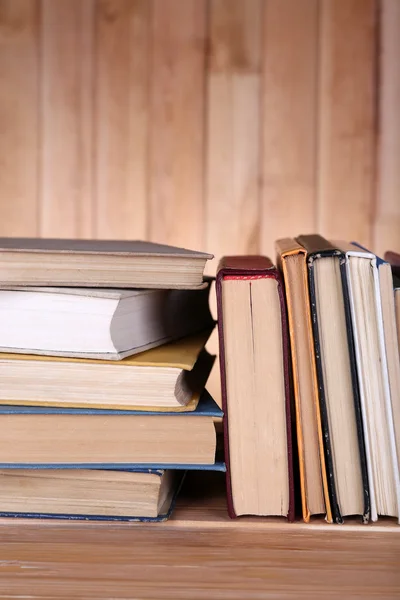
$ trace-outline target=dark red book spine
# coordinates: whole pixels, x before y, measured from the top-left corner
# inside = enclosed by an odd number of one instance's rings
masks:
[[[283,358],[285,385],[288,463],[289,483],[289,503],[288,520],[293,521],[295,517],[292,429],[291,416],[291,397],[290,374],[289,343],[286,308],[282,279],[278,270],[273,264],[269,258],[261,256],[233,256],[223,258],[218,267],[216,282],[219,346],[219,355],[221,379],[222,400],[224,415],[223,425],[224,431],[224,443],[225,459],[227,470],[226,482],[227,486],[227,494],[228,512],[231,519],[236,517],[233,504],[230,468],[229,436],[228,420],[229,416],[226,381],[223,310],[222,301],[222,283],[224,279],[229,278],[245,279],[262,277],[275,279],[278,284],[278,291],[281,310]]]
[[[384,259],[388,262],[390,263],[392,270],[393,274],[400,278],[400,253],[397,253],[393,251],[387,251],[384,255]]]

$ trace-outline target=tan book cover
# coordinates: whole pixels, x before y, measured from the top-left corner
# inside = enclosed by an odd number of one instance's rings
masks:
[[[82,407],[139,410],[163,412],[189,412],[195,410],[215,360],[204,348],[211,333],[210,329],[199,334],[193,335],[124,359],[120,361],[57,357],[49,356],[5,353],[0,354],[0,372],[3,371],[3,391],[1,395],[0,404],[17,404],[62,407]],[[6,384],[10,383],[15,390],[15,380],[16,374],[10,375],[17,363],[28,363],[33,369],[36,363],[43,363],[66,365],[69,371],[64,375],[75,384],[74,371],[74,365],[78,366],[87,365],[99,367],[98,374],[103,376],[102,364],[111,370],[109,374],[116,375],[118,368],[122,371],[130,367],[151,368],[154,378],[156,374],[155,370],[164,369],[168,372],[176,371],[176,388],[181,385],[182,378],[179,374],[180,369],[188,374],[185,380],[184,387],[190,395],[189,400],[181,403],[177,399],[176,406],[165,406],[161,404],[135,404],[132,393],[128,395],[133,399],[128,403],[108,402],[103,399],[92,398],[89,405],[89,397],[84,395],[82,402],[78,399],[71,400],[64,392],[62,384],[57,384],[58,393],[63,395],[62,403],[55,398],[46,398],[44,394],[38,398],[37,393],[39,384],[43,379],[35,381],[35,370],[29,378],[29,389],[35,386],[36,393],[35,397],[18,399],[6,397]],[[51,379],[51,371],[46,369],[44,384],[56,385],[56,381]],[[117,376],[117,381],[127,380],[121,371],[121,376]],[[96,392],[86,386],[85,390],[93,395]],[[84,380],[85,386],[89,385],[88,381]],[[118,393],[118,383],[116,383],[117,388],[113,388]],[[106,384],[110,386],[109,377]],[[110,392],[114,397],[112,388]],[[157,401],[158,394],[154,397]]]
[[[309,522],[313,509],[309,502],[309,492],[307,488],[307,479],[312,477],[315,482],[314,501],[314,512],[325,508],[327,521],[332,521],[332,516],[328,490],[322,430],[318,394],[318,386],[316,370],[309,298],[307,263],[307,251],[293,239],[285,238],[276,241],[277,263],[283,274],[285,284],[292,363],[297,438],[303,520]],[[297,257],[296,263],[288,264],[292,257]],[[301,277],[295,277],[299,272],[299,264],[301,271]],[[304,451],[307,444],[308,452]]]

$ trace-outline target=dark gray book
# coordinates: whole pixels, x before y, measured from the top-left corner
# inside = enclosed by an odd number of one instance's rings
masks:
[[[206,261],[212,259],[212,255],[201,252],[143,241],[83,240],[65,239],[17,238],[0,238],[0,279],[2,286],[13,285],[103,287],[170,288],[180,288],[193,289],[203,286],[203,273]]]

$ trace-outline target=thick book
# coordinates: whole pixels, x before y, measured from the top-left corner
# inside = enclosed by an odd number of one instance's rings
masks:
[[[216,462],[217,437],[214,422],[216,418],[222,417],[223,413],[205,390],[196,410],[190,413],[152,412],[115,410],[59,408],[26,406],[0,406],[0,468],[86,468],[135,469],[144,467],[170,469],[209,466],[210,470]],[[224,470],[218,464],[216,470]]]
[[[331,502],[332,515],[335,522],[341,523],[345,516],[362,515],[365,522],[369,517],[369,503],[368,480],[360,400],[353,337],[350,306],[346,275],[345,256],[343,252],[319,235],[302,235],[297,238],[298,243],[304,247],[307,252],[310,298],[321,416],[324,435],[325,462],[328,473],[328,483]]]
[[[17,353],[117,360],[142,352],[169,342],[213,327],[213,320],[209,306],[210,279],[206,287],[198,290],[114,289],[86,288],[23,287],[8,289],[0,289],[0,351]]]
[[[177,494],[181,486],[185,473],[184,471],[142,469],[134,471],[128,470],[94,470],[84,469],[78,470],[63,469],[44,470],[8,469],[0,471],[0,517],[110,521],[140,521],[144,522],[165,521],[171,515]]]
[[[318,385],[315,364],[315,358],[310,308],[306,250],[292,238],[276,240],[277,263],[282,272],[285,286],[291,352],[296,422],[296,433],[299,462],[299,466],[302,512],[304,521],[309,522],[311,516],[324,513],[328,522],[332,521],[323,443],[323,436],[318,395]]]
[[[396,325],[392,278],[390,265],[358,244],[342,242],[334,242],[346,255],[346,269],[350,300],[364,431],[364,436],[368,471],[371,515],[371,520],[376,521],[379,515],[400,517],[400,491],[399,468],[397,453],[400,448],[400,438],[396,441],[395,424],[399,435],[400,419],[400,361]]]
[[[204,388],[215,360],[204,348],[210,334],[210,330],[202,332],[118,361],[0,353],[0,404],[126,409],[161,410],[189,412],[196,408],[200,395]]]
[[[89,287],[142,288],[179,288],[194,289],[204,286],[203,275],[205,263],[214,257],[206,253],[143,241],[84,240],[68,239],[18,238],[0,238],[0,277],[1,285]]]
[[[280,274],[268,258],[260,256],[225,257],[219,265],[216,282],[221,376],[224,417],[225,455],[227,475],[228,509],[231,517],[245,514],[294,518],[294,486],[293,477],[288,337],[284,294]]]

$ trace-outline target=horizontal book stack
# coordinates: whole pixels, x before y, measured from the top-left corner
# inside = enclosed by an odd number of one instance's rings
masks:
[[[359,515],[364,522],[375,521],[381,516],[400,518],[400,374],[399,341],[396,325],[395,296],[390,265],[359,245],[340,241],[331,242],[315,234],[277,240],[277,267],[266,257],[226,257],[220,264],[217,276],[217,296],[220,355],[225,431],[225,453],[228,470],[227,485],[230,516],[253,515],[295,517],[295,495],[299,492],[303,520],[308,522],[313,515],[324,515],[328,522],[341,523],[348,516]]]
[[[223,414],[204,388],[215,358],[206,352],[205,346],[214,324],[209,308],[210,281],[203,278],[204,266],[210,255],[161,245],[139,242],[20,239],[5,238],[0,240],[0,429],[0,511],[1,515],[73,518],[164,520],[169,514],[186,469],[224,469],[223,463],[216,463],[216,435],[214,419]]]

